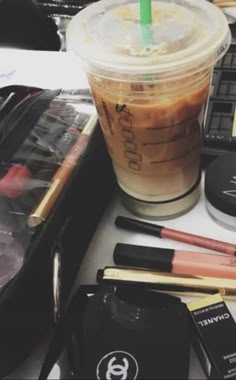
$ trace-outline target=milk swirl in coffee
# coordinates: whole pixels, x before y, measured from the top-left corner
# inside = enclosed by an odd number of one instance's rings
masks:
[[[164,201],[178,197],[187,192],[196,183],[200,169],[200,159],[199,161],[201,139],[202,111],[208,97],[211,72],[208,70],[186,79],[166,82],[165,84],[139,85],[131,83],[119,83],[115,81],[98,79],[90,75],[89,80],[100,121],[120,187],[127,193],[138,199],[154,202]]]

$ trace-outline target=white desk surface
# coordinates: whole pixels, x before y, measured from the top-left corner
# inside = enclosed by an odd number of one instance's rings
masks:
[[[8,50],[0,49],[0,53],[2,64],[0,62],[0,86],[12,84],[22,84],[38,86],[49,88],[76,88],[79,86],[86,87],[87,83],[86,78],[82,71],[81,67],[77,61],[67,53],[43,52],[39,52]],[[78,275],[76,289],[80,283],[85,283],[92,284],[96,283],[96,277],[97,269],[113,264],[112,258],[114,247],[117,242],[123,242],[151,246],[157,246],[169,248],[182,249],[203,252],[207,252],[207,250],[187,245],[169,240],[160,239],[150,236],[126,231],[119,229],[114,226],[114,221],[117,215],[132,216],[129,212],[123,208],[119,196],[115,194],[113,200],[108,206],[87,251]],[[196,206],[188,213],[180,217],[171,220],[159,222],[159,223],[168,227],[213,238],[230,242],[236,244],[236,233],[223,228],[216,224],[208,215],[205,208],[203,190],[200,200]],[[9,379],[33,379],[37,378],[47,345],[47,337],[45,337],[39,346],[25,362],[22,366],[8,376]],[[190,379],[204,379],[206,378],[199,362],[193,351],[191,354],[190,373]],[[236,320],[236,302],[232,302],[226,302]],[[8,69],[7,62],[12,65],[12,71],[16,70],[7,77],[1,76],[1,70],[6,74]],[[59,378],[59,370],[56,366],[49,377],[55,379]]]

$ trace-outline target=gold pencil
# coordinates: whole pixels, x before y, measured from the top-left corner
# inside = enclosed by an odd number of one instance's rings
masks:
[[[98,282],[107,282],[116,285],[135,285],[141,287],[152,289],[157,289],[161,291],[189,296],[198,296],[208,294],[220,293],[224,299],[236,300],[236,279],[228,279],[198,276],[188,275],[184,275],[160,272],[152,270],[147,270],[134,268],[114,267],[106,267],[103,269],[98,271],[97,278]]]
[[[27,221],[28,227],[32,228],[36,227],[45,221],[58,198],[62,191],[66,183],[70,177],[75,167],[79,161],[85,150],[89,141],[91,135],[94,130],[97,123],[97,113],[94,113],[88,121],[86,125],[81,133],[78,132],[78,136],[77,139],[66,156],[63,162],[54,175],[52,179],[51,184],[48,190],[41,200],[39,204],[29,217]]]

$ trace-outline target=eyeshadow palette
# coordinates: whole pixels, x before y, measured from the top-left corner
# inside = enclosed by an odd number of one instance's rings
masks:
[[[215,98],[226,99],[236,99],[236,70],[219,70],[217,71],[215,70],[213,75],[211,91],[211,97]],[[236,53],[235,55],[235,61],[236,59]]]
[[[216,68],[219,69],[236,69],[236,45],[232,44],[229,49],[226,55],[216,64]]]
[[[225,149],[236,149],[236,131],[235,108],[235,101],[216,101],[210,100],[209,103],[205,129],[204,134],[204,142],[205,142],[213,146],[214,145],[219,148],[221,147]]]
[[[236,71],[236,44],[231,44],[230,48],[222,59],[216,65],[213,73],[212,82],[209,100],[206,108],[205,121],[202,136],[202,153],[203,159],[211,158],[229,152],[236,150]]]

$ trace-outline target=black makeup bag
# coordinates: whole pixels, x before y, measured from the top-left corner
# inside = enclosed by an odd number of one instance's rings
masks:
[[[66,302],[82,260],[104,210],[114,191],[115,181],[112,168],[100,128],[96,123],[95,110],[90,93],[87,89],[70,91],[56,90],[45,90],[23,86],[11,86],[0,89],[0,338],[0,378],[4,377],[24,360],[42,336],[52,325],[54,321],[65,308]],[[32,219],[35,210],[40,212],[40,207],[46,205],[47,214],[41,218],[37,216]],[[63,184],[56,193],[58,181]],[[47,198],[50,189],[51,195]]]

